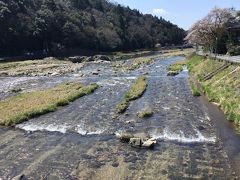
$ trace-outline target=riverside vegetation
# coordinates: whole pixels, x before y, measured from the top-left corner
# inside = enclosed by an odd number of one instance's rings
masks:
[[[88,86],[85,86],[80,83],[76,82],[70,82],[68,83],[61,84],[53,88],[45,90],[40,91],[28,92],[16,95],[0,102],[0,124],[10,126],[20,123],[29,119],[33,117],[48,113],[57,110],[57,107],[67,105],[78,98],[91,93],[98,88],[98,84],[92,84]]]
[[[147,87],[147,80],[145,76],[140,76],[136,81],[131,87],[129,91],[127,92],[126,93],[123,100],[117,104],[116,109],[116,110],[118,113],[122,113],[125,112],[129,105],[130,101],[136,100],[137,99],[142,96],[145,91]]]
[[[201,94],[198,89],[198,88],[195,83],[191,80],[189,80],[190,82],[191,89],[193,96],[197,97],[200,96],[201,96]]]
[[[203,79],[204,76],[212,72],[222,66],[226,62],[220,62],[216,60],[212,59],[205,59],[204,57],[196,55],[191,55],[186,60],[182,62],[178,62],[174,65],[171,65],[170,69],[174,69],[181,70],[181,66],[179,64],[187,65],[190,73],[191,77],[199,81],[202,87],[204,92],[208,98],[210,102],[214,102],[214,103],[218,104],[225,114],[227,119],[234,122],[236,124],[240,124],[240,77],[240,69],[239,65],[231,65],[227,68],[221,71],[216,74],[211,78],[205,81]],[[199,91],[192,81],[191,86],[193,94],[196,96],[200,95]]]

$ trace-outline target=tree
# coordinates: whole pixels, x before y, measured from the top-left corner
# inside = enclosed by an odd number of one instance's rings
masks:
[[[0,32],[1,36],[0,43],[0,55],[6,55],[21,54],[30,51],[35,51],[40,52],[44,50],[48,50],[54,52],[59,47],[64,47],[68,50],[75,49],[83,49],[93,51],[103,51],[130,50],[142,48],[150,48],[159,43],[163,45],[168,44],[182,44],[186,32],[170,22],[160,18],[154,17],[151,15],[144,15],[137,10],[133,10],[128,7],[122,6],[107,0],[0,0]]]
[[[234,18],[234,11],[233,9],[223,8],[223,9],[215,7],[207,16],[200,20],[195,23],[190,29],[185,39],[186,40],[190,43],[192,44],[196,44],[204,46],[207,49],[217,51],[217,43],[222,40],[222,39],[225,35],[227,33],[227,29],[228,25]]]

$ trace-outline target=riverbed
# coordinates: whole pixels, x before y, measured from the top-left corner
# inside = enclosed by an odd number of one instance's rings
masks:
[[[13,128],[0,128],[0,177],[5,180],[16,176],[31,179],[133,179],[238,179],[238,174],[235,166],[239,166],[238,156],[240,151],[233,147],[239,146],[240,136],[231,129],[223,132],[224,126],[224,118],[220,112],[210,113],[212,107],[204,100],[193,96],[189,87],[187,70],[174,77],[167,76],[167,66],[179,60],[184,60],[183,56],[164,58],[157,58],[150,65],[144,64],[138,69],[127,72],[114,70],[112,63],[89,63],[77,72],[73,72],[62,76],[54,77],[8,77],[0,78],[0,99],[4,99],[14,95],[11,91],[12,88],[20,88],[27,91],[50,88],[60,83],[74,80],[85,84],[96,83],[100,85],[99,89],[93,94],[80,98],[69,105],[61,108],[55,112],[40,116],[18,125]],[[115,108],[117,103],[122,100],[124,94],[137,77],[145,73],[148,80],[148,88],[142,97],[132,102],[124,114],[116,115]],[[133,148],[127,144],[121,143],[115,135],[123,132],[129,132],[141,135],[147,135],[157,139],[157,144],[153,150]],[[150,107],[154,113],[152,117],[144,119],[137,118],[136,113],[146,107]],[[232,150],[226,147],[229,135],[235,139],[231,143]],[[83,78],[80,74],[87,74]],[[99,72],[93,75],[95,71]]]

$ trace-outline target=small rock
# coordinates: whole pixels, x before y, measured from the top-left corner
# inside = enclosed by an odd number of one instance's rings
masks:
[[[112,164],[113,167],[118,167],[119,165],[119,163],[117,162],[113,163]]]
[[[56,60],[56,58],[52,57],[47,57],[42,60],[49,61]]]
[[[120,135],[119,136],[120,141],[124,142],[128,142],[127,143],[131,140],[130,139],[134,137],[132,134],[128,133],[124,133]]]
[[[8,74],[8,72],[2,72],[1,71],[0,76],[7,76]]]
[[[149,139],[143,142],[142,147],[149,148],[153,148],[156,143],[157,143],[156,139],[152,138],[150,139]]]
[[[92,57],[88,57],[84,60],[87,62],[95,61],[94,60],[94,58]]]
[[[60,74],[56,72],[55,72],[50,75],[54,76],[58,76]]]
[[[115,115],[112,115],[112,119],[117,119],[117,115],[113,114]]]
[[[22,91],[22,89],[20,88],[15,88],[10,91],[13,93],[18,93]]]
[[[99,75],[99,73],[97,72],[92,72],[92,75]]]
[[[19,174],[21,175],[16,176],[13,178],[11,179],[14,180],[23,180],[27,179],[25,175],[23,174]]]
[[[167,175],[169,173],[165,170],[163,170],[160,172],[164,175]]]
[[[205,127],[204,127],[200,125],[200,126],[197,127],[197,129],[201,131],[205,129]]]
[[[100,168],[102,168],[100,167],[105,165],[105,163],[96,161],[94,162],[90,165],[91,168],[95,168],[96,169]]]
[[[175,71],[169,71],[167,74],[167,76],[175,76],[179,74],[179,72]]]
[[[140,138],[131,138],[129,142],[130,145],[136,147],[141,147],[142,145],[142,139]]]
[[[94,61],[100,60],[107,61],[111,61],[111,60],[108,56],[102,55],[96,55],[93,57]]]
[[[69,60],[74,63],[80,63],[84,61],[84,60],[88,58],[85,56],[72,56],[74,57],[69,57]]]

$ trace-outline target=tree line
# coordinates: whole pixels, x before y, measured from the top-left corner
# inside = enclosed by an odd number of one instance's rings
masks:
[[[108,51],[129,50],[154,47],[158,43],[163,46],[175,44],[176,45],[182,44],[185,36],[185,31],[177,26],[162,18],[155,17],[149,14],[144,15],[137,10],[133,10],[124,6],[104,0],[0,0],[0,55],[9,54],[20,54],[24,52],[45,51],[49,53],[58,50],[65,49],[78,48],[95,51]]]

